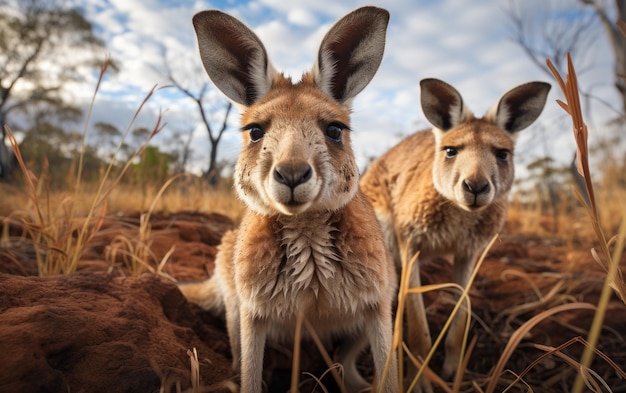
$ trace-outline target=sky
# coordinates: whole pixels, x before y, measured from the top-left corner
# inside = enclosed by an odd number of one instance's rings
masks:
[[[126,129],[136,109],[154,86],[165,86],[163,52],[176,78],[194,92],[210,81],[202,68],[191,19],[196,12],[207,9],[219,9],[238,18],[251,27],[262,40],[275,67],[297,79],[312,66],[320,41],[333,22],[354,8],[365,5],[378,5],[391,13],[384,59],[374,79],[354,101],[352,118],[353,146],[359,165],[364,168],[369,158],[379,156],[410,133],[429,127],[420,108],[419,80],[429,77],[439,78],[453,85],[476,115],[481,116],[509,89],[528,81],[541,80],[553,84],[546,107],[537,124],[520,133],[515,159],[519,169],[540,156],[549,154],[564,162],[571,160],[574,146],[571,128],[562,109],[554,101],[563,97],[553,79],[533,63],[515,41],[512,24],[506,12],[512,3],[508,0],[378,1],[293,0],[221,1],[119,0],[68,0],[83,11],[86,18],[94,24],[96,33],[106,44],[108,53],[120,66],[120,72],[106,76],[96,100],[91,122],[105,121]],[[151,127],[160,112],[168,126],[153,140],[156,145],[171,146],[171,133],[193,131],[193,152],[190,170],[199,171],[207,167],[209,146],[207,134],[201,125],[195,103],[172,88],[164,88],[151,97],[137,124]],[[612,76],[613,59],[603,32],[598,28],[593,45],[578,58],[584,70],[579,76],[579,85],[609,103],[617,103]],[[235,162],[240,147],[239,115],[235,109],[220,147],[220,158]],[[588,110],[593,113],[590,140],[600,136],[610,110],[591,99]],[[226,98],[211,85],[212,124],[215,129],[221,125]],[[91,99],[97,75],[93,73],[85,86],[72,92],[74,99],[88,103]],[[546,0],[523,0],[530,13],[539,13]],[[569,24],[566,12],[561,14]]]

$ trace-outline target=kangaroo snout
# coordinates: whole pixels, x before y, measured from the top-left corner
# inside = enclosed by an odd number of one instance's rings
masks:
[[[275,208],[284,214],[289,215],[299,214],[304,212],[309,209],[318,197],[323,185],[314,167],[307,161],[301,158],[287,158],[282,160],[278,160],[268,174],[267,183],[267,187],[268,197],[273,201]]]
[[[461,182],[461,196],[460,201],[464,201],[463,205],[469,210],[476,210],[488,206],[492,201],[495,193],[494,188],[487,179],[466,179]]]
[[[463,181],[463,187],[465,191],[472,194],[476,196],[490,192],[490,183],[485,180],[467,180],[467,179]]]
[[[273,177],[275,181],[288,187],[293,190],[298,186],[311,180],[313,173],[312,167],[307,162],[300,162],[288,161],[290,162],[278,163],[275,167],[273,173]]]

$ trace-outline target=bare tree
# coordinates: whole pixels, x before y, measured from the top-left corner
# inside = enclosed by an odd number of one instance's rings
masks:
[[[26,0],[17,2],[0,0],[0,169],[0,175],[7,178],[11,171],[9,152],[4,142],[6,135],[4,125],[8,123],[10,115],[21,112],[31,118],[37,116],[33,112],[53,108],[56,114],[68,114],[74,116],[81,111],[64,101],[62,95],[64,84],[80,80],[79,67],[96,67],[100,65],[104,54],[100,52],[105,45],[95,36],[91,25],[76,9],[67,9],[58,1],[35,0]]]
[[[506,12],[512,23],[514,40],[525,52],[535,65],[552,78],[552,74],[547,68],[545,60],[549,58],[563,76],[567,72],[565,65],[566,54],[570,53],[577,68],[578,77],[592,66],[593,56],[588,55],[599,37],[600,25],[604,27],[612,46],[615,58],[615,85],[621,98],[621,109],[616,109],[612,105],[579,86],[581,95],[590,100],[598,101],[615,111],[622,120],[626,112],[626,85],[623,78],[626,73],[626,40],[617,27],[618,21],[626,17],[626,0],[614,0],[617,12],[617,20],[613,21],[609,19],[608,3],[597,0],[582,0],[578,2],[554,0],[547,0],[540,5],[522,0],[510,2]],[[575,152],[570,167],[570,172],[581,194],[588,200],[584,181],[576,169]]]
[[[595,32],[598,26],[595,14],[582,5],[574,3],[570,0],[547,0],[539,5],[535,2],[530,2],[522,0],[512,0],[505,11],[511,22],[513,39],[524,51],[532,62],[552,80],[553,76],[544,61],[549,57],[560,72],[566,72],[564,66],[567,53],[571,53],[573,59],[577,66],[577,71],[580,76],[590,66],[588,57],[584,55],[593,44],[596,37]]]
[[[165,76],[175,88],[195,102],[199,114],[203,125],[207,132],[210,144],[209,161],[208,169],[205,171],[204,176],[210,184],[216,185],[220,176],[217,160],[218,147],[222,137],[228,126],[228,121],[232,108],[232,103],[229,101],[224,104],[224,114],[223,119],[217,128],[213,128],[209,119],[207,110],[208,102],[211,100],[210,95],[211,90],[209,82],[203,82],[197,91],[193,91],[189,88],[183,85],[175,75],[168,61],[165,47],[162,51],[163,64]],[[203,70],[198,70],[198,75],[204,75]]]
[[[184,173],[187,165],[191,157],[191,145],[193,138],[193,128],[186,132],[176,131],[172,136],[172,143],[175,147],[175,151],[171,153],[175,160],[175,169],[174,169],[176,173]]]
[[[593,57],[588,55],[599,37],[600,26],[603,28],[610,43],[614,57],[615,86],[621,99],[621,108],[614,108],[606,101],[592,95],[587,91],[580,91],[583,96],[598,101],[614,110],[622,120],[626,113],[626,38],[619,28],[618,23],[626,21],[626,0],[612,0],[614,7],[610,7],[611,0],[580,0],[576,3],[569,0],[547,0],[540,5],[522,0],[509,1],[506,12],[512,23],[514,41],[521,47],[532,61],[552,79],[552,74],[547,67],[545,61],[548,57],[562,75],[566,73],[565,64],[566,54],[570,52],[577,67],[577,75],[581,75],[592,66]],[[612,10],[616,14],[615,19],[611,19]]]
[[[616,20],[611,20],[606,6],[597,0],[580,0],[585,4],[594,9],[610,41],[615,59],[614,71],[615,73],[615,86],[622,100],[622,119],[626,114],[626,37],[620,29],[618,25],[621,21],[623,24],[626,20],[626,0],[615,0]]]

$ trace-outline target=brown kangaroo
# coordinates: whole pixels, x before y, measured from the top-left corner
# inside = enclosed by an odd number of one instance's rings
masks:
[[[204,67],[214,84],[241,109],[243,146],[235,168],[235,190],[248,207],[238,228],[225,234],[217,256],[214,276],[204,283],[179,286],[188,299],[218,313],[225,312],[235,371],[240,372],[242,393],[261,392],[263,359],[266,340],[292,341],[298,316],[303,315],[324,340],[341,339],[344,343],[338,353],[344,368],[344,383],[350,393],[370,387],[357,370],[355,361],[366,345],[370,345],[381,392],[398,393],[398,379],[395,356],[392,352],[392,304],[397,286],[396,272],[374,212],[368,200],[358,189],[359,174],[351,146],[350,118],[351,100],[373,79],[382,59],[389,13],[381,8],[363,7],[348,14],[335,23],[322,41],[313,69],[295,83],[274,69],[259,38],[240,21],[219,11],[201,11],[193,19]],[[387,357],[391,356],[385,380],[381,381]]]
[[[548,83],[534,82],[521,85],[509,91],[481,118],[474,117],[457,90],[445,82],[435,79],[421,80],[421,104],[425,116],[433,126],[432,130],[418,132],[406,138],[373,163],[361,179],[361,187],[372,203],[383,228],[386,242],[399,268],[419,252],[419,256],[410,273],[410,287],[420,287],[420,265],[442,257],[454,257],[454,281],[465,288],[477,258],[492,237],[502,229],[508,204],[508,196],[514,180],[513,152],[516,134],[534,122],[543,110],[550,87]],[[422,295],[412,295],[407,300],[408,342],[411,349],[424,359],[432,346]],[[454,374],[459,363],[466,311],[459,311],[454,319],[446,339],[446,357],[443,368],[443,375],[448,377]],[[428,381],[423,377],[414,391],[433,391]]]

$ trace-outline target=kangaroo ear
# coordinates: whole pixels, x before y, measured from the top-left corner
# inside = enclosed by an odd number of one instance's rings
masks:
[[[423,112],[426,118],[434,127],[443,131],[449,130],[461,123],[471,116],[471,111],[464,106],[463,100],[459,92],[453,87],[447,83],[437,79],[431,78],[427,78],[420,81],[421,91],[421,104]]]
[[[492,122],[504,130],[513,133],[524,129],[532,124],[538,117],[544,108],[551,85],[544,82],[531,82],[516,87],[504,94],[500,100],[486,113],[485,119]]]
[[[351,12],[336,22],[331,28],[322,41],[312,73],[318,88],[341,103],[346,103],[364,89],[374,76],[382,60],[384,50],[389,14],[386,10],[375,7],[362,7]]]
[[[265,49],[259,38],[239,20],[220,11],[211,10],[197,13],[193,18],[193,24],[196,32],[201,59],[207,73],[217,88],[236,104],[247,107],[269,91],[273,78],[276,73],[269,60]]]

